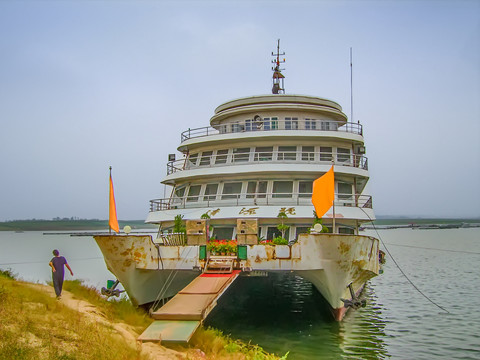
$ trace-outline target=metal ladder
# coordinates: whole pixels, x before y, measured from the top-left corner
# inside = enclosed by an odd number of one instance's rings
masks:
[[[209,274],[231,274],[233,270],[234,263],[238,257],[235,256],[210,256],[205,264],[204,273]]]

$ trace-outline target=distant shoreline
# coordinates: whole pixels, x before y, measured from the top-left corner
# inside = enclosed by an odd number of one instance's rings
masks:
[[[14,231],[18,232],[27,231],[67,231],[90,230],[109,230],[108,220],[42,220],[17,220],[4,222],[0,222],[0,231]],[[119,220],[119,226],[122,230],[125,225],[129,225],[133,229],[147,229],[151,228],[154,229],[158,227],[150,224],[146,224],[143,220]]]
[[[17,220],[4,222],[0,222],[0,231],[14,231],[18,232],[27,231],[68,231],[91,230],[108,230],[108,220],[99,220],[95,219],[87,220],[41,220],[34,219],[30,220]],[[408,225],[412,224],[425,226],[429,225],[460,224],[476,224],[480,223],[480,218],[459,218],[455,219],[449,218],[408,218],[406,217],[392,218],[381,217],[374,221],[374,224],[379,226],[388,225]],[[147,224],[142,220],[119,220],[120,230],[126,225],[130,225],[132,229],[156,229],[157,225]],[[367,222],[366,227],[370,226]]]

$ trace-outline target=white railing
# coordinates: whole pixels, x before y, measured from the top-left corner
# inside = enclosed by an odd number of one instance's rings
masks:
[[[226,194],[187,196],[150,200],[150,212],[174,209],[194,208],[216,206],[246,206],[279,205],[291,206],[300,205],[311,205],[311,193],[256,193],[240,194]],[[366,208],[372,208],[372,197],[368,195],[335,194],[335,206],[359,207]]]
[[[335,165],[353,167],[368,170],[368,158],[362,155],[344,154],[338,154],[319,152],[283,151],[260,152],[250,151],[248,152],[221,154],[214,156],[198,156],[193,162],[189,159],[181,159],[167,163],[167,175],[180,171],[189,170],[200,168],[217,167],[244,164],[272,163],[293,164],[331,164],[333,158],[335,161]]]
[[[223,123],[214,127],[205,127],[189,129],[181,133],[181,142],[194,138],[214,135],[236,133],[259,131],[270,131],[286,130],[293,131],[297,130],[320,131],[334,131],[345,132],[363,135],[362,125],[358,123],[340,122],[332,120],[301,119],[281,120],[264,119],[264,120],[255,122],[247,119],[247,120]]]

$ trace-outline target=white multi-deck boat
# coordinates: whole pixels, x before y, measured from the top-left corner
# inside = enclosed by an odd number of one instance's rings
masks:
[[[277,48],[271,95],[252,96],[229,101],[217,107],[208,127],[186,130],[181,134],[180,159],[170,153],[167,168],[167,174],[162,183],[173,188],[168,198],[152,200],[146,222],[160,226],[158,236],[121,234],[113,236],[100,235],[95,238],[104,255],[108,267],[123,285],[132,300],[140,305],[171,298],[203,272],[213,269],[240,270],[240,275],[267,275],[271,272],[292,272],[311,282],[329,303],[336,319],[341,320],[349,307],[357,307],[363,303],[357,298],[366,281],[379,273],[379,243],[377,239],[359,234],[359,225],[374,219],[371,196],[363,193],[369,177],[362,124],[349,122],[340,105],[333,101],[313,96],[284,94],[279,55]],[[335,176],[335,205],[322,218],[323,225],[312,227],[315,222],[312,201],[312,183],[331,168],[333,163]],[[234,254],[214,256],[207,246],[211,239],[237,240],[238,247]],[[181,227],[186,221],[186,231]]]

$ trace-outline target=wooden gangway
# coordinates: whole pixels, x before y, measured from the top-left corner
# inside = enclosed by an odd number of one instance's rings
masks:
[[[216,305],[217,301],[240,274],[240,270],[233,270],[231,265],[227,265],[231,261],[233,264],[233,259],[215,259],[216,261],[212,263],[210,268],[207,263],[205,272],[196,278],[163,306],[150,314],[156,320],[139,336],[138,340],[143,341],[180,342],[188,342],[193,334],[207,316]]]

